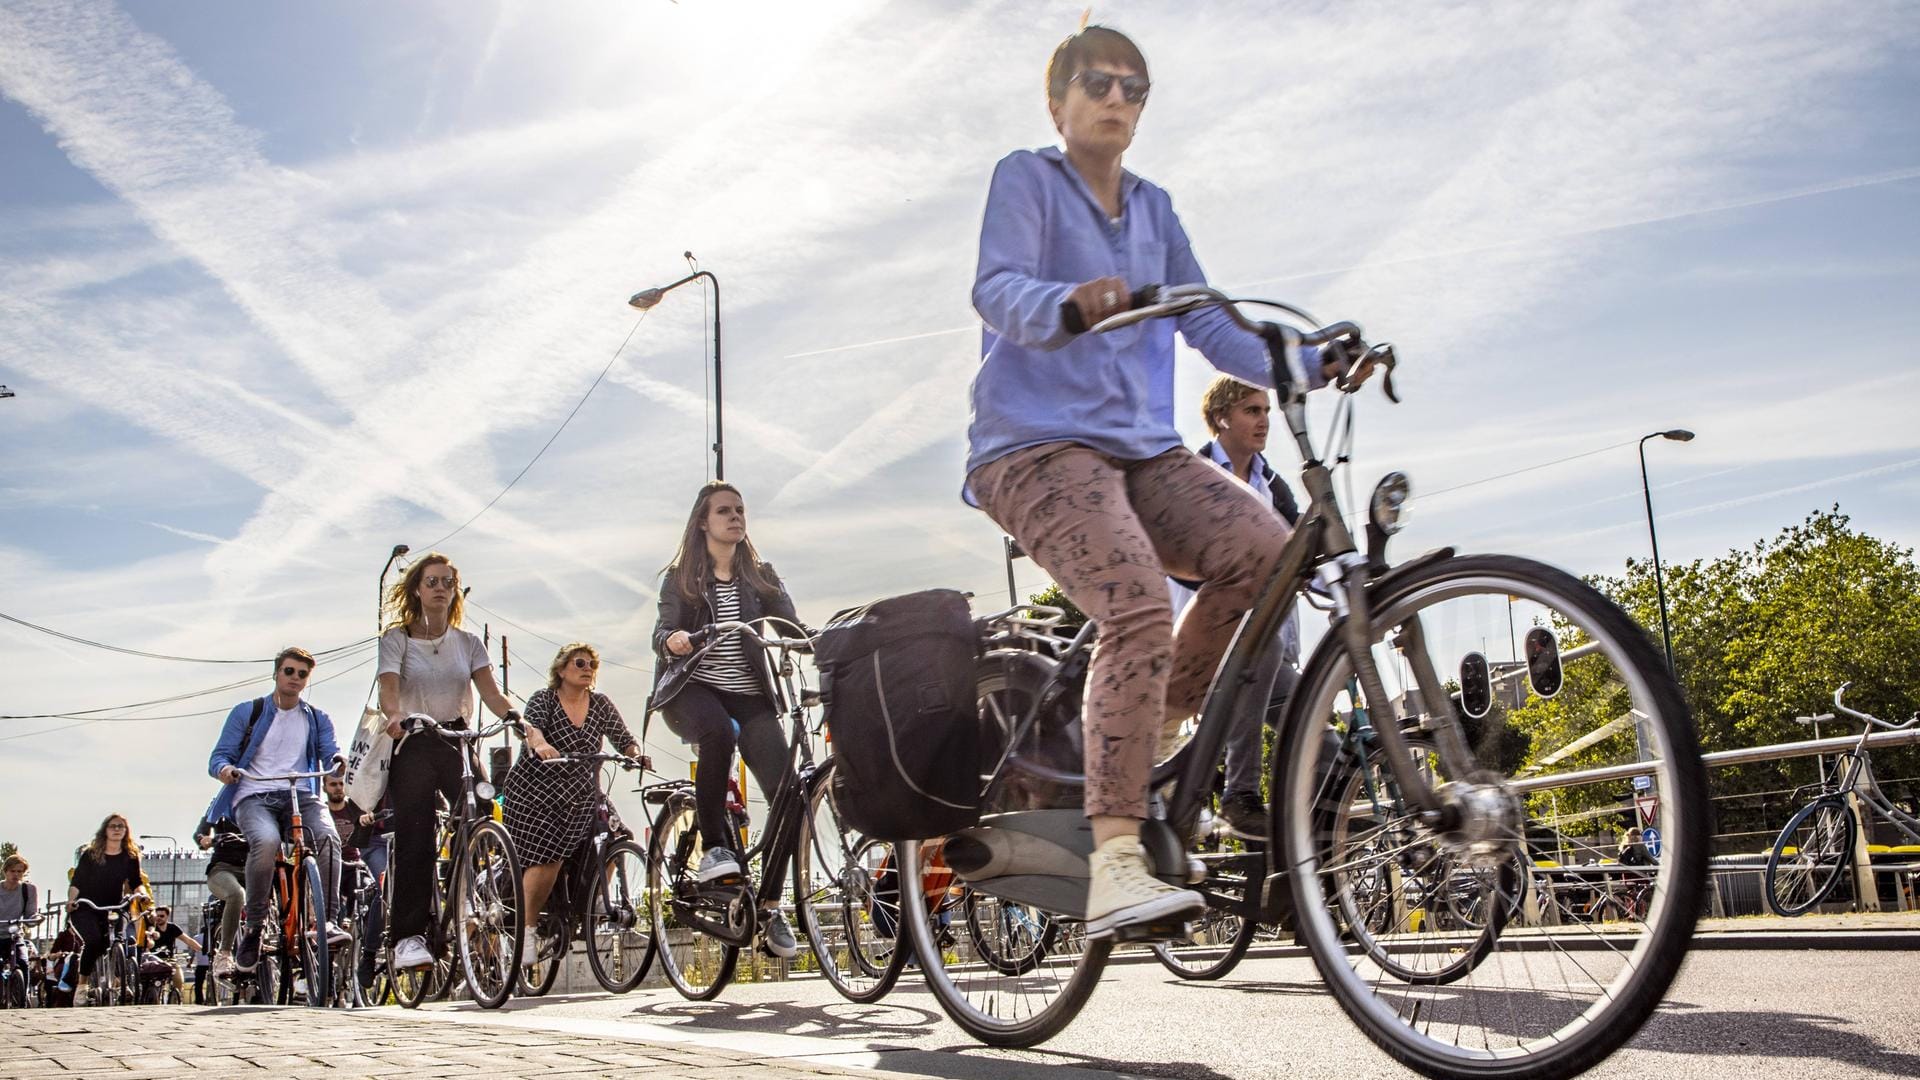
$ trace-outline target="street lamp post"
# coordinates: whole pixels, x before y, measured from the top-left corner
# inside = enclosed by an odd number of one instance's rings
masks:
[[[644,289],[632,295],[628,302],[630,306],[643,311],[653,308],[669,291],[703,277],[712,285],[714,298],[713,323],[714,442],[712,447],[714,458],[714,475],[716,480],[724,480],[724,458],[723,453],[720,289],[717,277],[708,271],[697,269],[692,273],[664,286]],[[696,263],[690,251],[684,255],[691,266]]]
[[[1649,439],[1660,438],[1680,442],[1691,441],[1695,436],[1692,431],[1682,428],[1647,434],[1640,439],[1638,447],[1645,503],[1655,570],[1656,586],[1665,655],[1671,674],[1677,674],[1672,652],[1667,603],[1664,591],[1663,573],[1658,548],[1645,455],[1645,444]]]

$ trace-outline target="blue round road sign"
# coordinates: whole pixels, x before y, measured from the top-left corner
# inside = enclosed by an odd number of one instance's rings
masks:
[[[1661,854],[1661,836],[1657,827],[1648,827],[1643,830],[1643,841],[1649,854],[1655,858],[1659,858]]]

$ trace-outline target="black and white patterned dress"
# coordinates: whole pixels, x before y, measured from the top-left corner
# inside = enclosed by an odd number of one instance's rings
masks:
[[[571,853],[587,835],[596,813],[598,796],[596,767],[589,763],[549,764],[539,761],[529,748],[510,771],[505,788],[505,823],[523,866],[556,862]],[[633,747],[636,743],[609,697],[591,692],[585,721],[576,728],[552,691],[542,688],[527,700],[524,716],[563,757],[598,753],[604,737],[617,749]]]

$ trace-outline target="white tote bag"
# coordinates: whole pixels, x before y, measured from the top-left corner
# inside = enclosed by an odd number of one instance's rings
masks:
[[[348,754],[345,782],[347,798],[364,811],[372,812],[379,804],[386,792],[395,742],[387,731],[388,720],[377,705],[378,681],[377,675]],[[403,650],[400,677],[404,679],[405,654]]]

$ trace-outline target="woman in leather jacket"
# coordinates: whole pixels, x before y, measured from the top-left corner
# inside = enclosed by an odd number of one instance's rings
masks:
[[[769,803],[783,783],[796,782],[788,763],[788,748],[776,709],[771,670],[760,642],[741,634],[721,634],[695,648],[692,634],[711,623],[776,618],[793,625],[774,627],[775,634],[801,633],[793,602],[771,565],[763,561],[747,536],[745,503],[735,486],[714,480],[702,488],[690,514],[678,552],[662,575],[653,645],[660,659],[653,702],[669,729],[696,748],[702,765],[695,780],[696,813],[704,854],[696,872],[701,884],[739,880],[744,874],[726,818],[727,782],[737,748]],[[777,956],[792,956],[798,943],[776,905],[764,915],[764,945]],[[765,861],[765,873],[774,878],[765,894],[778,896],[785,862],[776,853]]]

